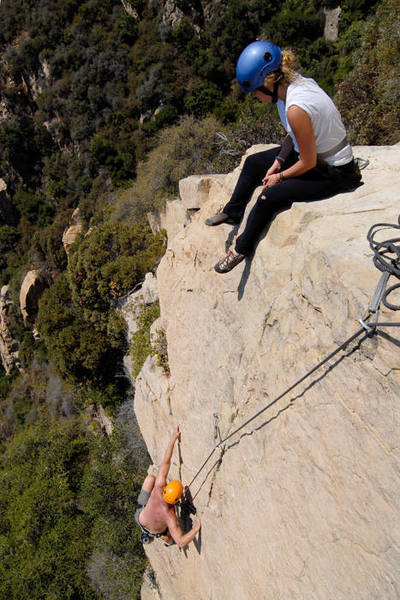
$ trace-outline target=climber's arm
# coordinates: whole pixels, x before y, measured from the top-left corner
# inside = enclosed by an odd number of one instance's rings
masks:
[[[179,439],[180,433],[179,428],[179,424],[175,428],[169,444],[167,448],[162,462],[157,475],[155,485],[158,486],[165,487],[166,481],[170,467],[173,450],[177,439]]]
[[[201,522],[198,516],[194,516],[194,521],[192,529],[185,534],[183,533],[181,528],[179,525],[176,514],[173,512],[171,512],[167,523],[168,525],[169,534],[177,545],[182,549],[192,541],[199,531],[201,527]]]

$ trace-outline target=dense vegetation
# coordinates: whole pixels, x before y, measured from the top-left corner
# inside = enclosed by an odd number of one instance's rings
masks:
[[[141,576],[145,563],[140,546],[140,534],[134,522],[132,509],[139,491],[143,473],[137,448],[129,449],[129,441],[124,430],[124,419],[116,418],[117,427],[111,439],[99,439],[88,433],[82,418],[77,416],[50,422],[48,414],[43,414],[32,423],[26,423],[4,444],[0,458],[0,504],[2,516],[0,523],[0,597],[30,600],[34,598],[81,598],[93,600],[97,598],[139,598]]]
[[[338,41],[328,43],[323,36],[324,9],[337,7],[337,0],[284,0],[279,3],[263,0],[176,0],[174,19],[168,17],[161,1],[130,0],[133,16],[127,14],[119,0],[1,0],[0,11],[0,285],[8,284],[14,303],[7,316],[11,334],[19,343],[19,356],[24,372],[6,375],[0,365],[0,598],[103,599],[121,600],[137,598],[145,562],[133,521],[135,500],[147,458],[135,432],[135,420],[128,408],[129,385],[122,369],[122,357],[128,350],[124,323],[116,310],[118,299],[143,280],[145,273],[155,269],[166,247],[163,233],[151,233],[146,216],[176,194],[179,179],[191,173],[230,171],[247,146],[261,142],[279,142],[282,132],[273,110],[242,96],[234,80],[236,60],[243,46],[260,36],[295,50],[303,73],[315,78],[337,101],[354,143],[381,144],[398,142],[400,71],[400,8],[398,0],[342,0]],[[30,268],[41,268],[51,285],[41,298],[36,321],[40,340],[23,324],[18,307],[18,294],[23,276]],[[149,327],[160,311],[157,304],[144,308],[139,317],[139,328],[130,350],[136,375],[148,353],[152,351],[168,374],[165,342],[160,331],[155,350],[149,346]],[[77,207],[83,230],[66,256],[61,237]],[[102,405],[114,419],[114,434],[108,439],[88,414]]]

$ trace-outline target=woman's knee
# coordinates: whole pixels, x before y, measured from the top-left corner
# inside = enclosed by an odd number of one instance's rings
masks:
[[[255,170],[258,170],[258,162],[256,159],[256,155],[251,155],[246,158],[244,162],[242,171],[249,174],[253,174]]]
[[[285,205],[289,202],[293,201],[291,191],[288,186],[279,183],[269,188],[265,188],[260,194],[257,200],[258,204],[264,204],[266,203],[270,206],[274,206],[278,207],[281,205]]]
[[[272,164],[274,162],[277,151],[275,147],[274,149],[256,153],[250,155],[246,158],[243,166],[243,170],[249,173],[261,173],[264,175],[268,169]]]

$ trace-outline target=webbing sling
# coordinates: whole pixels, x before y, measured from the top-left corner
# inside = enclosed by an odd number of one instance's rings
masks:
[[[338,144],[329,150],[321,153],[317,153],[317,158],[320,159],[325,159],[335,154],[339,151],[346,147],[349,143],[347,136],[345,136],[345,138],[341,140]]]

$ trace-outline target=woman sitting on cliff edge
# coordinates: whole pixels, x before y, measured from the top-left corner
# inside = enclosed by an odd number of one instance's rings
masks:
[[[287,135],[280,149],[273,149],[251,155],[246,160],[231,198],[221,212],[206,220],[206,224],[213,226],[223,223],[238,224],[242,220],[246,206],[255,188],[262,184],[263,190],[248,217],[244,232],[237,238],[235,247],[215,265],[215,270],[220,273],[228,272],[252,252],[261,233],[276,212],[290,207],[292,203],[320,199],[346,188],[357,186],[362,178],[354,161],[352,149],[338,110],[331,99],[313,79],[305,78],[293,69],[295,57],[291,51],[282,50],[271,42],[259,40],[248,45],[240,55],[236,68],[237,79],[243,91],[251,94],[263,103],[276,102],[280,118]]]

